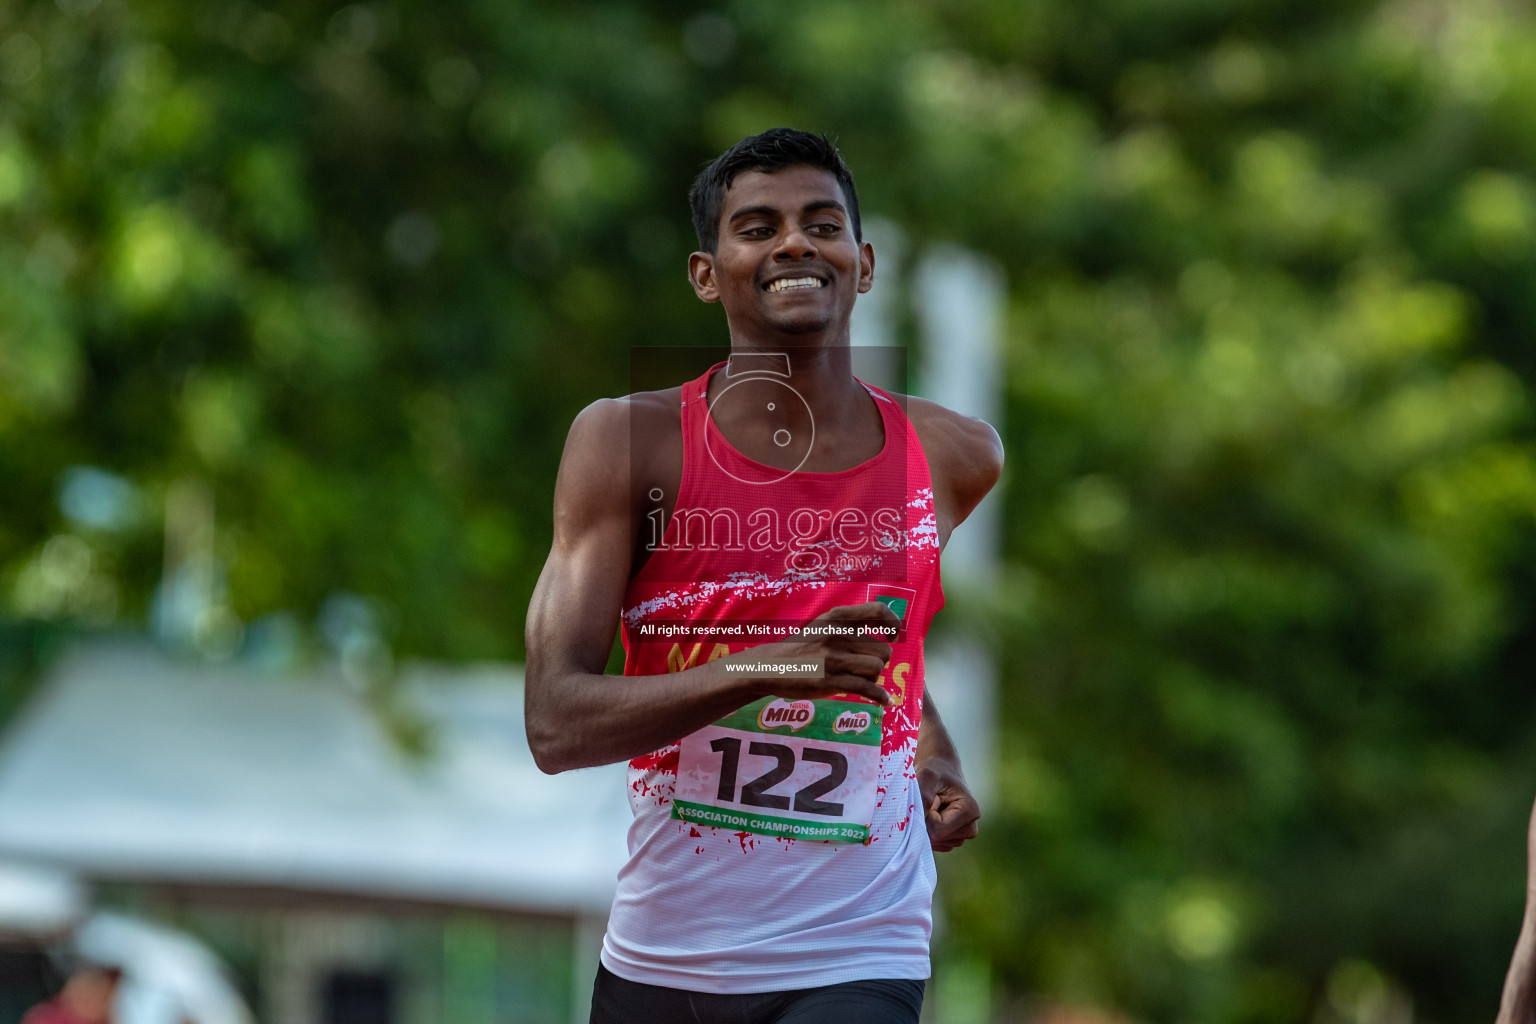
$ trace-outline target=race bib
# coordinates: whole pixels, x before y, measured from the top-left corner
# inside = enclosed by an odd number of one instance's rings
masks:
[[[776,837],[867,843],[876,802],[883,710],[879,705],[826,699],[791,701],[767,696],[683,738],[671,817],[687,822]]]

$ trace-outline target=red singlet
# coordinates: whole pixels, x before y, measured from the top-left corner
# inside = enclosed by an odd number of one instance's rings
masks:
[[[878,706],[856,698],[793,704],[768,699],[630,764],[630,800],[635,818],[601,957],[608,970],[632,981],[699,991],[742,993],[813,987],[866,978],[927,978],[934,871],[913,764],[923,697],[923,637],[942,602],[935,509],[929,469],[917,434],[895,398],[865,384],[881,416],[886,439],[878,455],[840,473],[783,472],[748,459],[723,439],[706,409],[707,384],[721,364],[682,388],[683,469],[679,496],[669,521],[645,524],[663,538],[625,593],[622,615],[626,675],[653,675],[682,669],[781,638],[782,626],[804,623],[836,606],[883,600],[902,616],[904,627],[880,682],[899,702],[880,717]],[[791,378],[783,378],[786,400],[797,400]],[[861,791],[873,809],[861,812]]]

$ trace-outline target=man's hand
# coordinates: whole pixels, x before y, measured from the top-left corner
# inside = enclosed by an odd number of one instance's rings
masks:
[[[821,699],[847,694],[865,698],[890,709],[896,698],[877,681],[892,656],[892,645],[869,629],[883,629],[893,639],[902,621],[888,606],[878,601],[835,607],[805,624],[800,637],[747,649],[722,660],[735,663],[798,662],[821,659],[825,675],[814,680],[769,674],[753,677],[770,686],[773,694],[784,699]],[[831,628],[838,632],[819,632]]]
[[[932,848],[936,852],[948,852],[977,836],[980,808],[965,784],[958,763],[946,758],[932,757],[922,762],[916,770],[924,805],[926,822]]]

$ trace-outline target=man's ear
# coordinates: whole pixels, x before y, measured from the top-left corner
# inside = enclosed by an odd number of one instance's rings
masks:
[[[714,256],[708,252],[696,251],[689,256],[688,273],[690,281],[696,294],[701,301],[708,303],[718,302],[720,298],[714,275]]]
[[[872,289],[874,278],[875,259],[873,246],[866,241],[860,244],[860,271],[858,283],[858,293],[868,293]]]

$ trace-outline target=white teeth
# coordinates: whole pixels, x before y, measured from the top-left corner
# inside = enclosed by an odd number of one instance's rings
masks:
[[[768,285],[767,290],[775,293],[785,290],[801,288],[818,288],[823,286],[823,282],[813,277],[806,277],[795,279],[782,279],[772,282]]]

